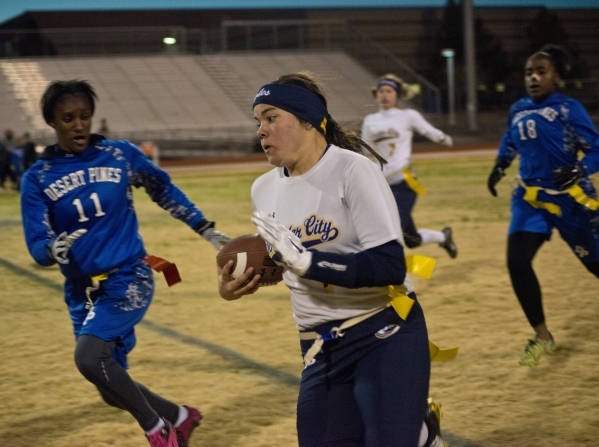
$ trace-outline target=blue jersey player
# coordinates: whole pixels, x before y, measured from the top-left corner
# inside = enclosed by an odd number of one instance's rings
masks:
[[[543,354],[555,351],[556,343],[547,326],[543,310],[540,286],[532,267],[532,260],[542,244],[550,238],[552,230],[556,229],[578,258],[590,272],[599,278],[599,205],[596,192],[589,175],[599,171],[599,135],[590,117],[579,102],[558,92],[558,86],[565,77],[568,66],[565,52],[559,47],[547,45],[528,58],[525,69],[525,85],[528,95],[512,105],[509,114],[508,127],[501,142],[495,165],[488,179],[488,187],[493,196],[497,195],[495,186],[515,157],[519,156],[519,183],[514,192],[511,205],[512,214],[508,238],[507,263],[513,288],[528,320],[535,332],[519,361],[522,366],[535,366]]]
[[[170,179],[167,174],[149,161],[137,147],[127,141],[114,141],[90,132],[96,97],[94,90],[85,80],[53,81],[44,93],[41,103],[44,120],[56,131],[57,143],[46,148],[41,157],[24,175],[21,191],[22,218],[27,246],[32,256],[39,265],[48,266],[58,263],[65,280],[65,297],[76,336],[75,363],[82,375],[96,386],[102,397],[109,404],[130,412],[145,432],[152,447],[187,446],[190,435],[201,419],[201,414],[193,407],[179,406],[154,393],[130,377],[127,371],[127,355],[135,345],[134,327],[143,318],[152,300],[154,289],[152,270],[145,259],[146,252],[138,230],[138,223],[133,204],[132,187],[144,187],[153,201],[199,233],[217,248],[228,241],[228,237],[214,229],[214,223],[207,221],[202,213]]]
[[[262,146],[269,161],[276,168],[258,178],[252,186],[253,220],[260,234],[273,248],[271,257],[285,266],[284,281],[289,290],[304,363],[297,406],[297,430],[300,447],[336,446],[355,447],[444,447],[436,404],[427,406],[430,371],[430,362],[425,319],[406,271],[401,223],[393,195],[380,168],[362,154],[362,147],[370,148],[365,141],[340,127],[328,113],[326,101],[319,85],[306,73],[293,73],[263,86],[255,97],[253,109]],[[232,300],[257,291],[259,277],[251,268],[237,278],[231,278],[230,261],[219,274],[219,292],[224,299]]]

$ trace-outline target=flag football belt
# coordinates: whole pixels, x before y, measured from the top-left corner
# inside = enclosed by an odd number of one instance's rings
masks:
[[[169,287],[181,281],[181,277],[175,264],[154,255],[146,254],[142,259],[154,270],[157,272],[162,272]],[[86,288],[86,292],[87,302],[85,308],[90,309],[93,305],[93,301],[91,298],[91,293],[99,290],[101,282],[108,279],[110,275],[116,272],[120,268],[115,268],[106,272],[96,275],[90,277],[92,284],[91,286]]]
[[[169,287],[177,283],[182,281],[179,272],[175,263],[172,263],[162,258],[153,255],[147,254],[143,259],[147,262],[150,267],[157,272],[162,272],[164,276]]]
[[[389,307],[393,307],[398,315],[405,321],[409,314],[414,303],[414,299],[405,294],[398,292],[394,286],[389,286],[389,294],[391,301],[385,306],[371,311],[362,315],[345,320],[339,327],[334,327],[326,334],[319,334],[313,331],[307,332],[299,332],[299,336],[300,340],[315,340],[313,344],[309,349],[304,357],[304,364],[309,365],[312,360],[319,352],[325,342],[341,337],[345,334],[345,330],[375,315]],[[426,279],[430,279],[435,263],[435,259],[426,256],[418,255],[411,255],[405,257],[406,263],[406,269],[408,273],[413,273]],[[429,340],[429,349],[431,361],[444,361],[452,359],[456,357],[458,352],[458,347],[442,350]]]
[[[325,342],[337,339],[344,336],[347,329],[358,324],[392,306],[402,320],[406,320],[414,303],[414,299],[404,294],[398,293],[392,285],[389,288],[392,299],[386,306],[374,310],[365,314],[345,320],[340,326],[332,328],[328,333],[322,334],[313,331],[309,332],[300,332],[299,335],[300,340],[314,340],[314,342],[307,352],[303,359],[305,365],[309,365],[322,348]],[[429,340],[429,353],[431,361],[445,361],[450,360],[456,357],[458,352],[458,348],[441,349],[435,344]]]
[[[114,268],[107,272],[101,274],[95,275],[90,277],[92,285],[86,288],[85,293],[86,293],[87,301],[84,307],[89,310],[93,307],[93,301],[91,297],[91,293],[99,290],[101,281],[107,280],[109,276],[118,270],[118,268]]]
[[[401,172],[403,173],[406,184],[415,192],[419,195],[426,195],[426,190],[422,184],[417,180],[409,168],[404,168]]]
[[[544,209],[550,213],[558,216],[562,215],[561,207],[553,203],[538,201],[538,194],[540,190],[550,195],[557,195],[568,194],[579,204],[591,210],[595,211],[599,209],[599,201],[588,196],[578,184],[576,184],[569,188],[563,191],[550,189],[537,186],[529,186],[525,184],[521,177],[518,177],[518,183],[525,189],[525,193],[523,199],[532,206],[539,209]]]
[[[307,352],[303,359],[305,365],[309,365],[313,359],[322,348],[324,343],[344,336],[347,329],[381,312],[392,305],[400,317],[405,320],[409,314],[415,300],[408,296],[397,293],[397,297],[392,297],[392,301],[385,306],[355,317],[343,321],[341,325],[337,327],[333,327],[328,333],[322,334],[315,332],[300,332],[299,335],[300,340],[314,340],[314,342]],[[395,289],[390,285],[390,291]]]

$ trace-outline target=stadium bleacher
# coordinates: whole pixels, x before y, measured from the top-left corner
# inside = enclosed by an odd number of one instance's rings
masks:
[[[0,62],[0,87],[4,100],[1,119],[4,126],[13,128],[17,133],[30,131],[37,141],[52,140],[53,133],[40,116],[39,103],[43,91],[53,79],[86,79],[93,85],[99,97],[95,116],[98,123],[100,118],[107,118],[112,135],[133,140],[183,140],[224,139],[247,143],[249,148],[255,136],[255,128],[251,110],[253,96],[261,85],[285,73],[307,70],[317,74],[325,86],[331,113],[340,123],[354,127],[358,126],[365,114],[374,110],[375,106],[369,90],[376,78],[346,54],[340,51],[315,52],[290,51],[286,52],[249,52],[199,56],[195,55],[146,55],[6,59]]]

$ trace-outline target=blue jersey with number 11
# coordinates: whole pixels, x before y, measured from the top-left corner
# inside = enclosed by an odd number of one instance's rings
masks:
[[[94,134],[89,145],[81,154],[66,153],[55,146],[48,147],[41,158],[26,172],[22,182],[21,201],[23,225],[28,248],[35,261],[42,265],[51,265],[54,261],[49,255],[47,247],[62,231],[68,234],[80,229],[88,230],[71,247],[68,254],[69,264],[59,264],[63,274],[68,277],[90,276],[104,273],[146,255],[141,237],[138,232],[138,223],[133,204],[132,187],[144,187],[152,199],[174,217],[186,223],[193,228],[203,219],[203,215],[181,190],[172,183],[168,174],[156,166],[135,146],[127,141],[102,140]]]
[[[527,185],[555,189],[553,182],[554,169],[565,166],[573,166],[578,160],[578,155],[581,150],[585,155],[581,160],[587,175],[599,171],[599,136],[593,123],[585,109],[578,101],[559,93],[554,93],[538,104],[528,97],[521,99],[512,105],[509,114],[508,127],[502,139],[497,158],[510,164],[518,154],[520,158],[520,176]]]

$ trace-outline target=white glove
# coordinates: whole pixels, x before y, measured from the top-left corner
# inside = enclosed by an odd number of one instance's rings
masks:
[[[306,250],[297,236],[273,218],[262,212],[257,211],[253,213],[252,221],[256,226],[261,237],[271,246],[270,255],[274,262],[285,267],[300,276],[305,275],[311,265],[312,257],[312,253]]]
[[[444,135],[438,143],[449,147],[453,146],[453,142],[452,137],[446,134],[444,134]]]
[[[231,238],[220,232],[214,229],[215,223],[207,220],[202,220],[194,229],[197,233],[201,235],[204,239],[213,245],[216,250],[220,250],[226,244],[231,241]]]
[[[204,239],[213,245],[216,250],[220,250],[226,244],[231,241],[230,237],[218,231],[213,228],[207,228],[200,234]]]
[[[70,248],[76,240],[88,231],[85,229],[80,229],[75,231],[69,235],[65,232],[61,233],[49,246],[49,252],[51,257],[58,262],[62,264],[68,264],[70,260],[66,257]]]

